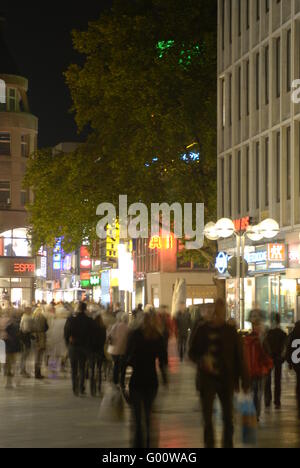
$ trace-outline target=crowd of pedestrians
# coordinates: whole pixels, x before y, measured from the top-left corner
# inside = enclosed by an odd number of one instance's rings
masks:
[[[119,303],[114,308],[83,302],[76,304],[49,304],[39,303],[22,311],[12,309],[0,310],[0,340],[5,343],[6,361],[3,367],[7,388],[13,388],[15,378],[31,379],[43,380],[45,371],[54,378],[70,369],[74,397],[84,397],[88,391],[92,397],[103,396],[103,379],[111,382],[131,408],[133,417],[133,447],[153,447],[152,410],[159,386],[158,361],[163,385],[168,387],[169,340],[176,337],[179,360],[183,362],[189,358],[197,367],[197,386],[203,411],[205,447],[211,448],[215,446],[213,421],[214,403],[217,396],[222,406],[224,428],[223,447],[233,448],[234,422],[234,395],[239,392],[252,396],[258,422],[261,416],[263,399],[267,410],[273,402],[278,411],[281,407],[281,388],[282,366],[286,360],[297,376],[297,401],[300,420],[300,370],[292,358],[294,352],[293,343],[300,338],[300,322],[289,337],[281,327],[280,316],[276,314],[271,329],[266,329],[263,311],[252,310],[249,319],[253,330],[241,333],[233,320],[226,321],[226,305],[220,298],[211,308],[209,316],[191,315],[183,302],[173,318],[166,307],[160,307],[157,311],[151,304],[144,308],[140,304],[130,316],[122,311]],[[271,385],[274,373],[274,393]]]

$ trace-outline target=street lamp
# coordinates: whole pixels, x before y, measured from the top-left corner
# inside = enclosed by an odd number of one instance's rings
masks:
[[[241,258],[244,259],[245,241],[246,235],[251,241],[258,242],[264,239],[272,239],[277,236],[280,231],[279,224],[274,219],[266,219],[257,225],[249,226],[245,232],[237,229],[236,228],[232,220],[226,218],[222,218],[216,223],[211,222],[206,225],[204,229],[204,234],[207,239],[211,240],[228,239],[234,235],[236,239],[237,261],[237,279],[236,302],[236,311],[238,311],[238,318],[241,328],[244,328],[245,318],[244,295],[245,262],[242,262],[242,292],[241,289]]]

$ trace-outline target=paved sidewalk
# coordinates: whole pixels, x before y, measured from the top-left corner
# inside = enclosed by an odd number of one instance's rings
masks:
[[[57,380],[49,379],[43,381],[21,380],[16,388],[5,390],[3,375],[0,379],[0,415],[2,423],[0,427],[0,447],[14,448],[18,447],[117,448],[126,448],[130,446],[129,436],[130,426],[130,410],[126,408],[124,424],[110,423],[99,420],[100,399],[72,397],[70,378]],[[155,417],[160,423],[160,447],[165,448],[194,448],[203,446],[202,424],[198,396],[195,390],[195,369],[189,362],[179,363],[178,358],[170,358],[170,384],[168,392],[161,390],[155,409]],[[263,413],[258,433],[258,447],[271,447],[296,448],[300,447],[300,424],[297,420],[296,404],[294,396],[294,376],[284,372],[283,390],[283,405],[280,411],[271,410]],[[217,415],[217,437],[220,445],[221,435],[221,417]],[[240,428],[236,426],[236,447],[240,446]]]

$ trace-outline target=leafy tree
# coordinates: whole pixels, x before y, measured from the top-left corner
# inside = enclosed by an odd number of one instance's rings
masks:
[[[74,48],[85,57],[83,66],[72,64],[65,75],[73,100],[73,109],[79,132],[89,130],[86,142],[73,154],[52,155],[50,150],[38,151],[30,160],[25,183],[35,190],[35,204],[29,207],[36,245],[53,240],[59,233],[64,237],[65,247],[71,249],[78,246],[85,237],[93,238],[97,221],[96,208],[104,200],[118,205],[119,194],[127,194],[129,203],[141,201],[149,205],[154,202],[205,202],[206,219],[215,218],[216,202],[216,0],[115,0],[111,9],[102,14],[98,21],[90,23],[87,32],[73,31]]]

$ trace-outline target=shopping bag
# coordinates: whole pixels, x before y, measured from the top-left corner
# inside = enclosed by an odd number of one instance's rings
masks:
[[[1,340],[0,341],[0,364],[6,364],[6,348],[5,341]]]
[[[257,415],[252,396],[250,395],[243,395],[239,403],[239,410],[241,415],[242,427],[242,443],[245,445],[255,445],[257,441]]]
[[[99,419],[104,422],[122,422],[124,419],[124,402],[122,393],[120,388],[114,385],[109,385],[106,390],[103,398],[100,405],[99,415]]]

